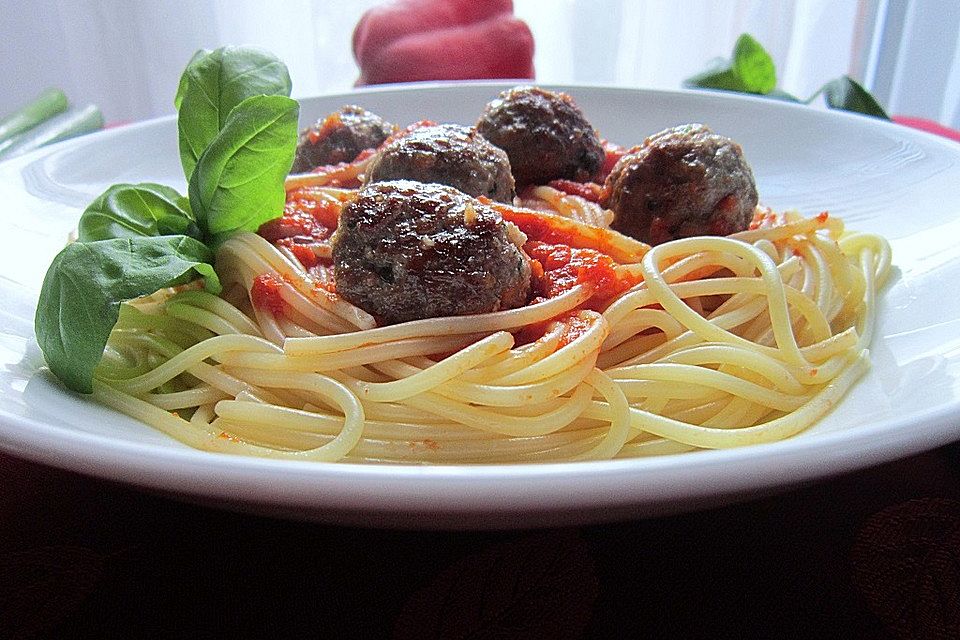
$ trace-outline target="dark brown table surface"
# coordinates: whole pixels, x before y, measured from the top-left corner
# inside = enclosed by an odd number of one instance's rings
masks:
[[[195,506],[0,455],[0,638],[258,637],[471,639],[488,638],[960,638],[960,446],[956,445],[779,495],[728,507],[666,518],[563,529],[493,533],[422,532],[371,530],[277,520]]]

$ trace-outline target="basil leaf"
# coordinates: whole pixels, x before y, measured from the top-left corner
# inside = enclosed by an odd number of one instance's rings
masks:
[[[889,117],[877,101],[865,88],[848,76],[843,76],[828,83],[822,88],[827,104],[832,108],[855,112],[889,120]]]
[[[744,33],[738,38],[734,49],[732,69],[741,80],[747,92],[758,94],[767,94],[774,90],[776,83],[776,74],[774,62],[770,56],[758,41],[748,34]]]
[[[776,82],[776,72],[773,60],[760,43],[748,34],[741,34],[734,47],[732,60],[728,61],[721,58],[713,60],[706,70],[687,79],[683,83],[685,87],[716,89],[745,93],[768,94],[775,90]]]
[[[742,79],[733,69],[731,64],[722,58],[712,61],[708,69],[685,80],[682,85],[689,88],[696,88],[717,89],[738,92],[747,92],[747,88]]]
[[[258,95],[290,95],[291,83],[287,68],[277,57],[266,51],[250,47],[224,47],[210,52],[199,52],[194,56],[183,74],[175,101],[178,105],[178,126],[181,161],[186,177],[190,179],[200,156],[224,126],[230,112],[245,99]]]
[[[71,389],[85,393],[92,392],[93,371],[101,358],[109,335],[118,318],[121,302],[153,293],[162,288],[185,283],[199,276],[205,277],[205,288],[212,293],[220,293],[220,284],[212,265],[213,253],[201,242],[186,236],[123,238],[70,244],[55,257],[45,276],[35,319],[37,340],[51,370]]]
[[[195,62],[211,53],[209,49],[201,49],[194,53],[194,54],[188,62],[178,84],[178,88],[174,100],[175,109],[179,111],[183,97],[186,92],[188,81],[188,76],[187,71]]]
[[[811,104],[822,92],[829,107],[851,111],[882,118],[889,119],[882,107],[870,93],[850,77],[844,76],[828,83],[806,100],[801,100],[795,96],[776,88],[776,72],[773,60],[760,43],[748,34],[743,34],[737,39],[731,62],[719,58],[711,62],[708,69],[685,80],[682,85],[689,88],[704,88],[758,94],[781,100]]]
[[[216,237],[236,231],[255,231],[263,223],[281,215],[285,201],[284,180],[292,165],[296,148],[299,105],[295,100],[280,96],[255,96],[242,101],[230,114],[222,130],[200,157],[189,183],[190,202],[198,221],[210,240],[216,241]]]
[[[83,213],[78,224],[79,241],[86,242],[117,238],[168,235],[185,235],[201,239],[201,232],[194,221],[188,200],[171,187],[150,183],[118,184],[112,186],[91,203]]]

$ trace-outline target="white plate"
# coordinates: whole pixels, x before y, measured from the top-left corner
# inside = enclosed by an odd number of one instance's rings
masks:
[[[25,458],[194,500],[249,510],[324,521],[412,527],[492,527],[582,523],[675,512],[758,494],[915,453],[960,438],[960,145],[879,120],[759,99],[704,93],[572,87],[568,89],[603,136],[627,146],[664,127],[698,120],[739,141],[755,171],[762,203],[777,208],[796,208],[807,215],[829,210],[855,228],[881,233],[892,241],[896,273],[881,298],[878,333],[872,348],[873,368],[833,412],[801,436],[773,444],[648,459],[541,465],[418,467],[368,466],[263,460],[196,452],[135,421],[62,389],[44,369],[32,330],[35,301],[45,270],[88,202],[113,182],[155,181],[185,189],[178,158],[175,120],[164,118],[90,136],[0,164],[0,449]],[[390,87],[303,101],[303,123],[347,103],[358,103],[398,124],[423,119],[470,123],[504,83]]]

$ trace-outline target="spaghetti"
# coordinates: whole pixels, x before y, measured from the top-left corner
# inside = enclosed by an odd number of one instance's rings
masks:
[[[601,296],[599,281],[580,278],[522,308],[471,316],[434,318],[378,328],[372,315],[336,296],[325,233],[311,248],[285,246],[248,232],[232,236],[219,249],[216,266],[226,292],[219,298],[189,285],[125,304],[96,375],[95,398],[198,449],[266,457],[320,461],[415,463],[482,463],[537,462],[657,455],[776,441],[803,431],[831,409],[866,370],[878,292],[890,272],[890,246],[880,236],[847,231],[837,217],[760,212],[750,230],[727,237],[697,237],[672,241],[652,248],[604,229],[609,214],[593,202],[541,186],[521,202],[528,208],[495,207],[536,243],[579,247],[605,259],[615,284]],[[297,176],[288,181],[290,201],[304,198],[334,211],[353,195],[343,185],[363,167],[339,166],[337,175]]]

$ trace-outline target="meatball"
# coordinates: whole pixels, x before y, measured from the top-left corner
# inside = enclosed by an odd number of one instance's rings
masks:
[[[377,154],[367,171],[366,184],[398,179],[414,180],[426,183],[437,183],[451,186],[471,196],[485,196],[499,202],[510,203],[515,195],[514,182],[508,157],[502,150],[492,145],[473,128],[450,124],[442,124],[417,128],[385,145]]]
[[[715,134],[702,124],[689,124],[665,130],[650,137],[619,160],[605,182],[603,204],[614,212],[613,229],[653,245],[679,238],[700,235],[725,235],[746,229],[752,218],[758,199],[754,178],[738,144],[728,138]]]
[[[358,106],[348,105],[330,114],[312,126],[301,132],[291,173],[301,173],[310,171],[318,167],[353,161],[362,150],[377,147],[396,130],[395,126]]]
[[[604,161],[604,151],[598,135],[569,95],[549,91],[535,87],[519,87],[504,92],[487,105],[476,126],[479,132],[496,146],[506,151],[518,186],[545,184],[554,179],[566,179],[583,182],[596,176]]]
[[[518,307],[528,300],[532,267],[520,248],[525,240],[523,234],[491,208],[450,187],[403,180],[374,183],[363,187],[356,198],[343,208],[338,228],[331,240],[336,290],[340,296],[375,316],[382,325],[433,317],[477,314]]]

